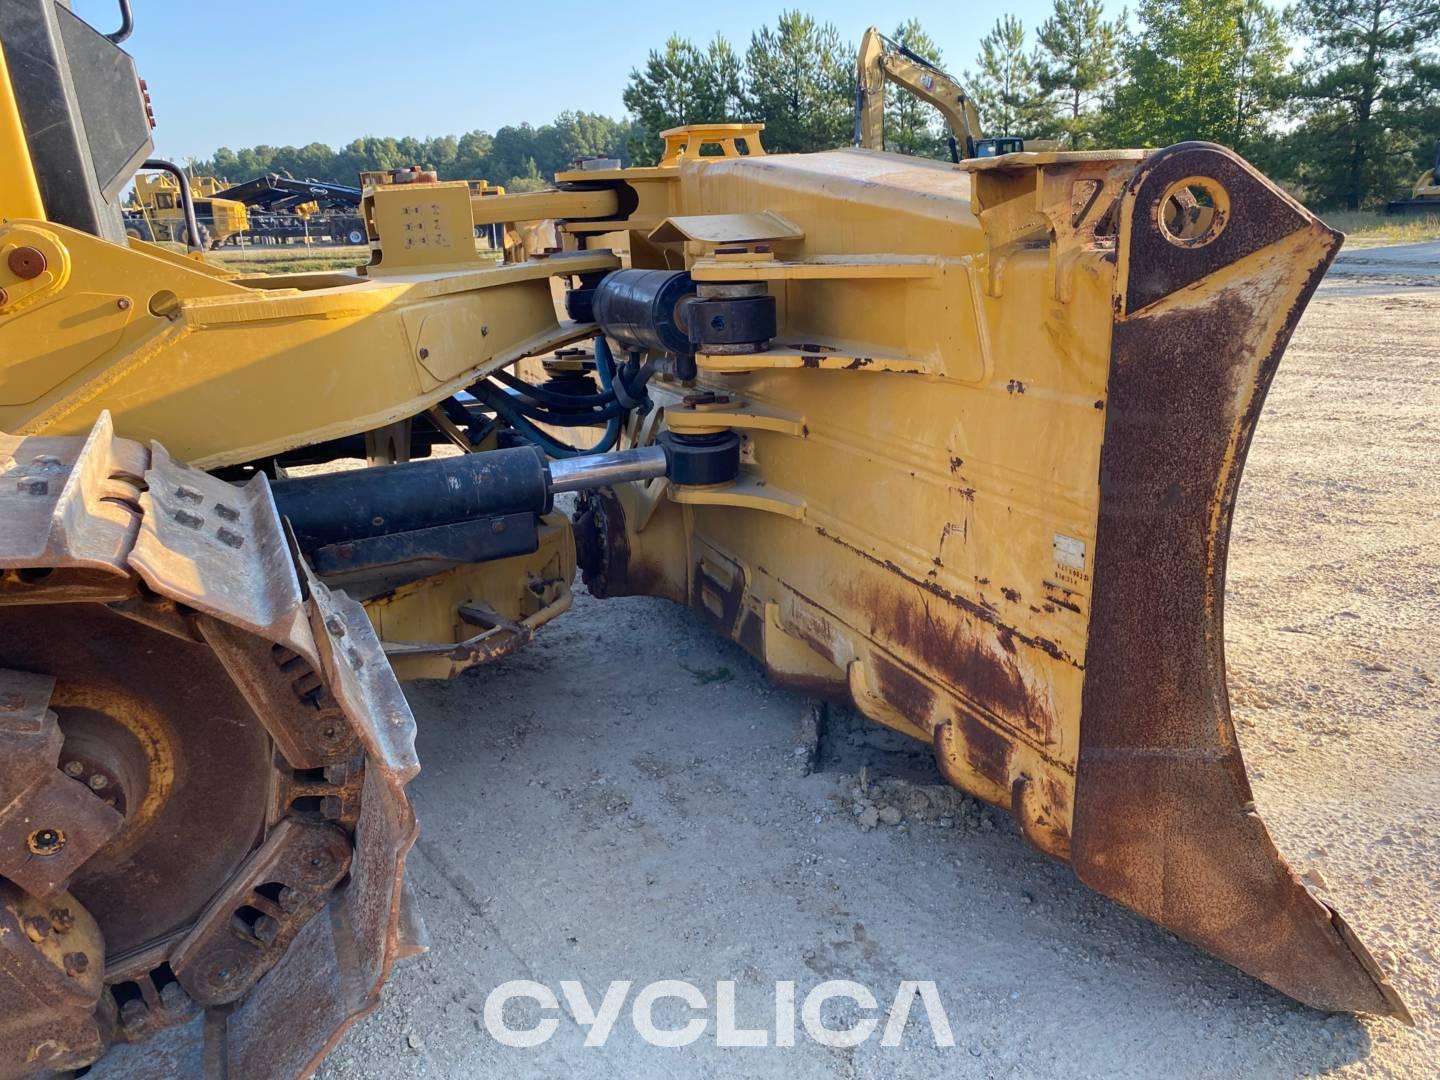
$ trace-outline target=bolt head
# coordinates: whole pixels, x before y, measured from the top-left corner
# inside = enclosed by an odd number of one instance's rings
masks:
[[[31,916],[24,920],[24,929],[27,936],[32,942],[38,943],[48,936],[52,928],[48,919],[43,916]]]
[[[8,257],[8,266],[11,272],[23,280],[33,279],[43,273],[47,267],[46,257],[39,249],[28,246],[20,246],[11,251]]]
[[[27,839],[27,848],[34,855],[45,857],[56,855],[62,850],[66,843],[66,839],[63,832],[58,829],[50,828],[40,828],[32,832]]]

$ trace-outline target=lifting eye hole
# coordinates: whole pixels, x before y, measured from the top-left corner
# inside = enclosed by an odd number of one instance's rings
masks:
[[[1230,214],[1230,204],[1227,191],[1214,180],[1204,177],[1187,177],[1170,185],[1160,199],[1157,225],[1167,240],[1181,248],[1198,248],[1213,242],[1226,228]]]

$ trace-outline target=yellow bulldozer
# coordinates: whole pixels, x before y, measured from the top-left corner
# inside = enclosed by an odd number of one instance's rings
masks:
[[[1222,616],[1228,530],[1248,446],[1285,344],[1342,238],[1230,151],[1198,142],[1153,151],[1025,152],[939,163],[860,148],[768,156],[759,123],[672,129],[658,166],[562,172],[547,192],[486,195],[415,169],[371,177],[361,204],[371,256],[357,269],[250,277],[124,234],[120,194],[153,148],[124,31],[103,35],[55,0],[8,0],[0,9],[0,531],[0,1078],[88,1068],[88,1077],[307,1077],[353,1019],[373,1008],[394,962],[423,949],[422,914],[404,881],[418,822],[405,790],[417,771],[414,722],[397,680],[446,677],[514,653],[569,607],[576,570],[596,597],[644,593],[688,605],[785,683],[927,743],[954,785],[1012,813],[1025,837],[1099,891],[1314,1008],[1405,1016],[1405,1007],[1349,925],[1290,871],[1256,812],[1227,703]],[[555,220],[560,250],[499,265],[474,239],[492,225]],[[561,492],[579,492],[573,517],[554,508]]]
[[[1390,215],[1408,215],[1440,217],[1440,142],[1436,143],[1434,165],[1420,175],[1415,183],[1410,198],[1391,201],[1385,206],[1385,212]]]
[[[168,162],[146,162],[166,171],[145,171],[136,175],[131,198],[123,213],[127,236],[153,242],[192,243],[181,185],[186,186],[198,229],[192,242],[202,250],[221,247],[230,237],[246,232],[250,224],[246,205],[233,200],[215,197],[228,186],[224,181],[208,176],[191,177],[176,167],[172,175]]]

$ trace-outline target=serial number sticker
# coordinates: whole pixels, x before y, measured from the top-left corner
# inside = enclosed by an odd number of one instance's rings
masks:
[[[1054,561],[1058,565],[1080,570],[1085,570],[1085,558],[1086,546],[1083,540],[1056,533],[1053,540]]]

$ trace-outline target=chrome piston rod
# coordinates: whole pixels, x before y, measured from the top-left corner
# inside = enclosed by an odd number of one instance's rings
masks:
[[[659,444],[632,449],[553,460],[549,464],[549,489],[552,493],[587,490],[633,481],[642,481],[665,475],[667,470],[667,454]]]

